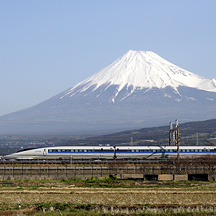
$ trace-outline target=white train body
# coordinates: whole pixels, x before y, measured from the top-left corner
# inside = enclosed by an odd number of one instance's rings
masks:
[[[127,159],[128,158],[139,158],[148,159],[166,157],[177,157],[177,147],[175,146],[114,146],[59,146],[57,147],[50,147],[31,149],[25,149],[9,155],[3,156],[3,159],[8,160],[20,160],[43,159],[102,159],[123,158]],[[180,146],[180,156],[183,157],[203,156],[208,155],[216,155],[216,146]]]

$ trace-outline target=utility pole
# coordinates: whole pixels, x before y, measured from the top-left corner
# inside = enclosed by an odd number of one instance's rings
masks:
[[[196,134],[196,144],[198,147],[199,143],[199,137],[197,132]]]
[[[171,121],[170,123],[169,138],[169,145],[171,146],[173,142],[174,140],[175,142],[176,147],[177,145],[177,159],[179,159],[179,152],[180,142],[180,138],[179,125],[178,120],[175,120],[176,125],[175,128],[173,128],[172,123]],[[173,134],[173,139],[172,137]]]

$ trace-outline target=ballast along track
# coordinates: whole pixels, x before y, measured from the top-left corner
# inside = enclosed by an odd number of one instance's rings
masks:
[[[22,160],[10,161],[4,160],[6,161],[0,161],[0,166],[5,165],[18,165],[20,166],[28,164],[29,165],[39,165],[37,166],[44,165],[61,165],[65,166],[74,165],[83,165],[81,164],[88,166],[88,165],[97,164],[101,165],[106,164],[114,165],[115,164],[152,164],[169,163],[169,160],[171,160],[167,158],[157,159],[153,159],[149,160],[145,159],[138,159],[132,158],[134,159],[98,159],[94,160],[90,159],[71,159],[73,160],[67,159],[51,159],[43,160],[45,159],[26,160]]]

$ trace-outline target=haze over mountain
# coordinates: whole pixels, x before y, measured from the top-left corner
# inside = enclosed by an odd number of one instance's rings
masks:
[[[121,130],[164,125],[176,119],[181,122],[203,120],[216,118],[216,79],[210,80],[187,71],[169,62],[152,52],[148,51],[133,51],[131,50],[100,71],[69,89],[35,106],[0,117],[0,133],[68,133],[79,133],[83,134],[88,133],[107,133]]]

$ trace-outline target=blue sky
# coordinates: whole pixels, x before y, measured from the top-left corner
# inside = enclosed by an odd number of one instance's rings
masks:
[[[0,0],[0,96],[1,100],[0,115],[15,111],[35,105],[71,87],[106,66],[129,50],[135,50],[152,51],[169,61],[185,69],[210,79],[216,77],[216,23],[216,0],[91,0]]]

